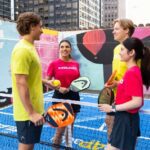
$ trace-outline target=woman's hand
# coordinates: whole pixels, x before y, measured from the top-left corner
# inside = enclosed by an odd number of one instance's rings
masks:
[[[107,104],[99,104],[98,107],[99,107],[100,111],[108,113],[112,112],[112,106]]]
[[[60,87],[58,90],[60,93],[65,94],[69,92],[69,89],[64,87]]]
[[[58,90],[60,88],[60,84],[59,84],[56,86],[53,84],[54,80],[44,79],[42,80],[45,85],[52,89]]]

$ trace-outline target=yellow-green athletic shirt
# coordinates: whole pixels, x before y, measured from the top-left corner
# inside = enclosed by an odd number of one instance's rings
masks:
[[[120,59],[120,55],[119,55],[121,48],[121,44],[120,44],[116,46],[114,50],[113,62],[113,66],[112,67],[113,71],[117,70],[116,78],[115,78],[118,82],[121,78],[122,79],[123,76],[127,69],[127,67],[126,63],[121,61]]]
[[[11,61],[11,72],[12,80],[13,98],[13,102],[14,120],[17,121],[22,121],[29,120],[29,118],[28,114],[25,109],[20,98],[16,84],[16,80],[15,76],[16,74],[20,74],[27,75],[28,77],[28,85],[31,103],[35,111],[41,114],[45,113],[44,112],[43,96],[42,81],[42,76],[40,60],[36,51],[34,45],[23,39],[21,41],[17,43],[12,52]]]
[[[121,61],[120,59],[120,55],[119,55],[121,48],[121,44],[117,45],[114,49],[114,52],[112,65],[112,69],[113,71],[117,70],[116,76],[115,79],[116,80],[118,81],[122,79],[123,76],[127,69],[127,67],[126,63]],[[116,95],[116,87],[114,90],[114,94]]]

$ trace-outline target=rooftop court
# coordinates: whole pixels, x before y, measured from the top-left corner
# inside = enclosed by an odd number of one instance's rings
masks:
[[[72,145],[74,149],[81,150],[100,150],[104,149],[106,142],[107,142],[106,131],[107,130],[104,122],[105,114],[105,113],[100,112],[96,106],[98,94],[85,93],[81,93],[81,100],[82,104],[81,106],[81,110],[77,117],[75,121],[74,128],[74,133],[72,139]],[[141,121],[141,137],[139,137],[137,143],[136,150],[146,150],[150,149],[150,114],[148,113],[140,113]],[[9,136],[11,135],[15,137],[16,135],[16,131],[15,124],[13,120],[12,109],[12,105],[9,106],[2,109],[0,109],[0,133],[8,134]],[[52,144],[52,139],[55,132],[55,129],[51,127],[47,124],[45,124],[43,130],[41,140],[41,144],[37,144],[35,147],[35,150],[49,150],[51,149],[50,145]],[[16,138],[9,137],[1,135],[0,136],[1,142],[0,146],[0,150],[2,149],[9,150],[16,150],[17,148],[17,142]],[[49,107],[51,104],[50,99],[51,101],[52,92],[51,92],[44,94],[45,102],[45,109]],[[145,99],[144,101],[144,105],[142,109],[149,111],[148,108],[150,108],[150,99]],[[61,144],[65,146],[65,141]],[[88,102],[86,106],[86,103],[83,102]],[[63,147],[60,149],[64,149]]]

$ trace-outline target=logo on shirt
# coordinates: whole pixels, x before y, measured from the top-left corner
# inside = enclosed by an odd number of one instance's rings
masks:
[[[124,80],[122,79],[118,82],[121,84],[123,84]]]
[[[58,67],[59,70],[77,70],[77,68],[73,66],[74,67],[70,67],[65,66],[61,67]]]

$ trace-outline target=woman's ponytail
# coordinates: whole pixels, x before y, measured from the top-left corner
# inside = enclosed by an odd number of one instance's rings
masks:
[[[143,83],[146,87],[148,89],[150,85],[150,48],[146,47],[144,47],[143,52],[143,56],[141,60],[141,71],[142,75]]]

